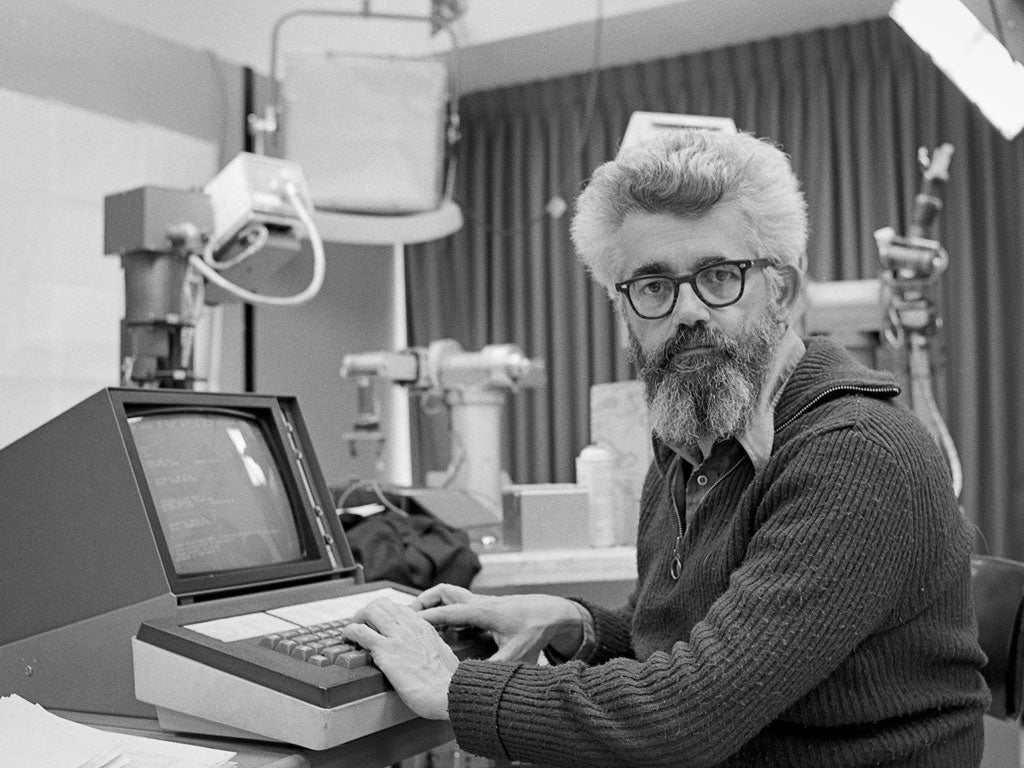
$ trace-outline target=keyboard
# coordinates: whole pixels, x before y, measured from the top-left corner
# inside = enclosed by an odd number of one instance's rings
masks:
[[[184,730],[221,735],[272,738],[320,750],[415,717],[400,700],[367,651],[340,639],[341,631],[360,607],[382,595],[397,602],[410,602],[416,594],[394,586],[376,587],[371,583],[356,593],[190,623],[171,618],[144,621],[132,641],[136,694],[140,701],[155,704],[161,725],[171,730]],[[497,648],[491,636],[469,627],[441,627],[438,632],[459,658],[488,658]]]
[[[344,627],[352,622],[347,618],[265,635],[259,639],[258,644],[282,654],[322,667],[334,665],[347,669],[354,669],[372,664],[372,659],[368,652],[341,640]]]
[[[368,651],[351,642],[342,639],[343,628],[353,622],[348,618],[307,626],[303,626],[262,636],[257,640],[260,646],[319,667],[337,666],[347,670],[373,665],[372,658]],[[437,627],[438,633],[460,660],[464,658],[481,658],[491,655],[497,647],[489,636],[471,627]]]

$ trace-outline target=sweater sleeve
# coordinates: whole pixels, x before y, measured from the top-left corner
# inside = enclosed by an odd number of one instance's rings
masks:
[[[725,759],[830,675],[893,609],[927,545],[925,505],[911,500],[925,491],[913,485],[906,461],[853,427],[816,436],[815,443],[776,476],[757,507],[757,526],[741,564],[731,574],[728,587],[686,637],[644,659],[616,658],[595,666],[573,661],[553,668],[481,661],[462,661],[452,680],[449,697],[450,718],[460,746],[474,754],[553,765],[623,766],[711,766]],[[593,608],[602,637],[606,615]]]

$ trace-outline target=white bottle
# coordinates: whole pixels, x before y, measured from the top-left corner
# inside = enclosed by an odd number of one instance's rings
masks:
[[[613,469],[614,465],[614,456],[609,449],[598,445],[589,445],[582,450],[576,461],[576,475],[577,485],[588,490],[590,514],[590,545],[594,547],[614,546],[617,542]]]

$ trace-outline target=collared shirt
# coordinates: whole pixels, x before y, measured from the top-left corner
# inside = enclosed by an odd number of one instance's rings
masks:
[[[686,486],[686,514],[687,524],[709,489],[730,470],[745,453],[757,471],[763,469],[770,457],[774,439],[774,418],[775,408],[785,384],[806,351],[806,347],[797,333],[790,327],[785,332],[776,351],[768,377],[747,429],[739,437],[708,445],[673,447],[678,456],[670,472],[674,481],[679,469],[678,462],[685,459],[693,468]]]

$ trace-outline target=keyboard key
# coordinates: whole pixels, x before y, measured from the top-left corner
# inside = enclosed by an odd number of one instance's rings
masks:
[[[292,649],[289,655],[294,658],[298,658],[304,661],[308,660],[311,656],[315,655],[315,650],[308,645],[300,644]]]
[[[346,644],[340,644],[327,647],[321,652],[332,664],[338,656],[357,650],[354,646]]]
[[[307,659],[308,662],[313,664],[319,667],[324,667],[331,666],[331,662],[324,655],[318,654],[314,654]]]
[[[300,644],[290,639],[280,641],[276,644],[273,650],[286,655],[290,655],[292,650]]]
[[[367,666],[371,664],[371,658],[369,653],[363,650],[355,650],[343,653],[335,657],[333,664],[344,668],[351,669]]]

